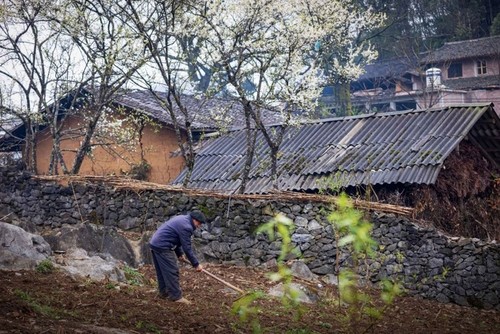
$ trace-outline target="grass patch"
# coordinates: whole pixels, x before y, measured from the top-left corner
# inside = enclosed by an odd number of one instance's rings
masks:
[[[63,315],[70,315],[69,312],[65,311],[58,310],[48,305],[42,303],[34,298],[28,293],[24,291],[20,290],[14,290],[14,294],[22,300],[35,312],[46,316],[55,319],[61,319]]]
[[[47,274],[52,273],[55,269],[55,267],[51,260],[47,259],[46,259],[42,261],[36,266],[36,270],[38,273]]]
[[[145,322],[140,320],[135,323],[135,328],[138,329],[144,329],[148,331],[153,333],[160,334],[162,333],[160,329],[154,324],[147,322]]]

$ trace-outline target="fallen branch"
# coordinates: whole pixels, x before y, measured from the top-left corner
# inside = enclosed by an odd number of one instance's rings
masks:
[[[268,194],[229,194],[221,192],[198,189],[183,188],[179,186],[165,185],[131,179],[123,176],[92,176],[33,176],[33,178],[43,181],[48,181],[65,183],[70,183],[91,184],[100,183],[112,186],[116,189],[124,189],[138,192],[143,191],[159,190],[164,191],[184,193],[190,196],[205,196],[224,199],[229,197],[233,200],[284,200],[305,202],[303,201],[335,204],[338,197],[326,195],[309,194],[294,192],[275,192]],[[413,215],[414,210],[413,208],[383,203],[366,201],[358,199],[353,199],[353,203],[356,208],[371,211],[377,211],[407,216]]]

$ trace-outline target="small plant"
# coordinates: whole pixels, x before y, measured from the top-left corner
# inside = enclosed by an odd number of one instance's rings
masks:
[[[105,286],[105,288],[111,290],[116,289],[117,285],[115,283],[111,282],[107,282]]]
[[[127,283],[127,284],[137,286],[143,285],[144,280],[144,276],[136,269],[126,265],[123,269]]]
[[[362,213],[354,208],[352,202],[345,193],[341,195],[336,202],[337,208],[328,217],[328,219],[335,229],[338,242],[338,248],[343,247],[348,247],[353,259],[351,269],[341,269],[337,267],[337,272],[339,272],[339,288],[340,300],[346,303],[349,307],[349,312],[347,315],[347,321],[349,321],[354,332],[361,331],[357,327],[363,314],[370,316],[371,318],[378,319],[382,316],[388,305],[401,293],[401,289],[400,285],[388,280],[382,280],[382,285],[381,300],[385,303],[385,307],[381,309],[375,307],[369,295],[360,291],[358,273],[360,270],[359,262],[362,260],[375,257],[378,246],[376,242],[371,236],[372,224],[364,219]],[[398,258],[403,261],[404,257]],[[369,327],[373,326],[373,322]]]
[[[144,329],[150,332],[159,334],[163,332],[162,331],[158,329],[158,327],[154,324],[140,320],[135,323],[136,330],[137,329]]]
[[[257,307],[251,305],[257,300],[265,297],[265,294],[261,291],[255,291],[245,295],[234,302],[231,309],[232,314],[237,315],[241,323],[250,323],[252,328],[252,333],[257,334],[262,332],[262,330],[258,316],[260,309]]]
[[[36,271],[39,273],[46,274],[52,273],[55,269],[55,267],[51,260],[47,259],[45,259],[39,263],[36,267]]]
[[[293,231],[294,226],[292,221],[283,215],[278,214],[267,223],[260,226],[255,233],[263,233],[267,234],[270,241],[274,241],[277,233],[281,240],[281,249],[280,254],[277,260],[278,264],[278,271],[269,275],[270,279],[277,282],[279,281],[283,282],[283,295],[281,299],[283,305],[287,308],[294,310],[296,319],[300,318],[303,311],[301,306],[298,301],[298,296],[299,292],[292,288],[292,272],[284,262],[289,254],[297,254],[298,250],[292,246],[291,237],[291,231]],[[258,317],[260,309],[251,305],[259,299],[264,298],[265,294],[260,291],[255,291],[240,298],[232,305],[232,313],[238,315],[241,323],[251,323],[253,333],[262,333],[262,329]]]
[[[151,165],[145,160],[140,161],[142,162],[132,165],[128,174],[132,178],[138,180],[147,180],[151,169]]]

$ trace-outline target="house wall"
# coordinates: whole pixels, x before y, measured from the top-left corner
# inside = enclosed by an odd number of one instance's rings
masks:
[[[482,103],[487,102],[491,102],[496,104],[497,106],[500,102],[500,90],[474,90],[472,91],[468,91],[467,94],[465,102],[468,103],[480,102]]]
[[[178,149],[175,133],[172,129],[165,127],[158,127],[147,124],[144,129],[141,141],[145,160],[151,165],[148,181],[165,184],[173,180],[181,171],[184,166],[184,161],[182,157],[172,157],[171,153]],[[141,150],[139,144],[132,150],[119,145],[112,148],[94,147],[91,156],[86,156],[80,170],[79,175],[121,175],[130,171],[132,165],[140,163],[141,159]],[[48,173],[53,142],[48,128],[37,136],[37,173],[43,175]],[[61,140],[61,147],[66,165],[71,168],[81,137],[71,137],[67,136]],[[63,131],[78,128],[79,118],[71,115],[65,122],[63,126]],[[57,174],[62,174],[60,167]]]
[[[426,93],[416,96],[416,101],[420,108],[441,107],[448,105],[458,104],[470,102],[468,100],[467,91],[449,91],[440,89],[435,91],[427,91]]]
[[[476,65],[476,61],[481,59],[464,59],[456,62],[462,62],[462,78],[473,77],[479,76],[477,73]],[[500,72],[500,59],[494,58],[489,57],[484,59],[486,62],[487,73],[484,75],[498,75]],[[442,76],[442,80],[446,80],[450,78],[448,78],[448,68],[451,63],[443,63],[436,67],[441,69]]]

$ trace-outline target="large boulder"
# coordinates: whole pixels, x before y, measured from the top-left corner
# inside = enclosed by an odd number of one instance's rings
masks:
[[[0,269],[5,270],[26,270],[33,269],[42,261],[48,258],[52,254],[50,245],[45,241],[43,237],[27,232],[23,229],[17,226],[3,222],[0,222]]]
[[[83,249],[92,255],[103,253],[108,253],[114,258],[123,261],[132,267],[136,267],[138,262],[133,248],[127,238],[119,234],[115,228],[107,226],[100,226],[88,223],[82,223],[75,225],[66,225],[60,228],[47,231],[44,235],[45,239],[51,246],[54,251],[67,251],[73,248],[79,248]]]
[[[77,248],[73,248],[68,250],[65,254],[56,256],[55,261],[59,268],[76,278],[87,278],[96,281],[110,280],[111,281],[125,281],[125,275],[122,269],[123,263],[113,258],[108,254],[99,254],[91,256],[83,249]]]

